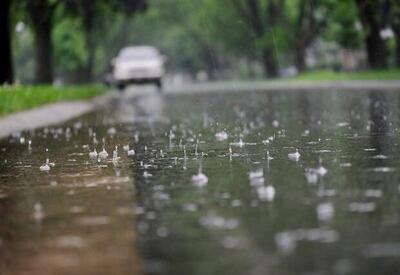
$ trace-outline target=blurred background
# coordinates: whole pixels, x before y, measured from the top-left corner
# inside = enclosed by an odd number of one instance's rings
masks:
[[[400,146],[400,0],[0,0],[0,275],[57,274],[143,274],[150,275],[203,274],[356,275],[400,274]],[[123,89],[132,84],[150,83],[156,87],[137,88]],[[101,83],[113,84],[120,92]]]
[[[166,78],[171,82],[290,77],[312,70],[324,75],[331,71],[343,71],[387,70],[397,73],[400,65],[400,1],[394,0],[202,0],[2,0],[0,27],[3,41],[0,46],[0,83],[86,83],[103,80],[106,73],[111,70],[110,61],[122,47],[129,45],[153,45],[168,57]]]

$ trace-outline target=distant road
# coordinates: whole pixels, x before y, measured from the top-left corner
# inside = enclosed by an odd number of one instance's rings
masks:
[[[206,93],[228,92],[277,91],[322,91],[331,90],[364,91],[376,90],[387,91],[400,91],[400,80],[380,81],[373,81],[369,80],[361,81],[296,81],[272,80],[270,81],[236,81],[193,83],[188,83],[174,86],[166,84],[162,94],[183,94]],[[0,118],[0,138],[6,137],[12,133],[17,133],[21,131],[43,127],[49,125],[57,124],[88,112],[106,104],[113,98],[129,98],[158,92],[156,87],[151,85],[140,86],[138,85],[133,85],[126,88],[125,92],[120,94],[116,92],[107,94],[88,101],[60,102],[39,107]]]
[[[270,81],[225,81],[217,82],[195,83],[190,83],[179,85],[165,85],[163,93],[169,94],[192,93],[225,92],[240,92],[263,91],[295,91],[299,90],[303,91],[307,90],[311,91],[326,90],[339,90],[354,91],[377,90],[398,90],[400,93],[400,80],[366,80],[344,81],[300,81],[290,80],[286,81],[282,80]],[[127,93],[141,94],[149,92],[149,90],[155,90],[155,88],[151,86],[131,86],[127,88]]]

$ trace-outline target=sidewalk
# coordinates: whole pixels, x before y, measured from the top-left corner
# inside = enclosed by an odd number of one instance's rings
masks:
[[[103,105],[113,98],[117,96],[116,93],[110,92],[86,101],[73,101],[52,103],[32,109],[5,116],[0,118],[0,138],[4,138],[13,133],[17,133],[26,130],[31,130],[42,127],[61,123],[84,114],[93,110],[98,107]]]
[[[202,83],[190,83],[177,86],[166,86],[162,94],[182,94],[232,92],[295,91],[333,91],[338,90],[359,92],[375,90],[380,91],[400,91],[400,80],[389,80],[381,81],[377,80],[333,81],[314,81],[292,80],[267,80],[265,81],[226,81]],[[90,100],[86,101],[82,101],[60,102],[46,105],[0,118],[0,138],[3,138],[13,133],[17,133],[24,130],[30,130],[46,126],[60,123],[84,114],[104,105],[112,99],[118,97],[127,99],[131,97],[153,94],[159,94],[153,86],[132,86],[127,88],[123,95],[116,92],[110,92]]]

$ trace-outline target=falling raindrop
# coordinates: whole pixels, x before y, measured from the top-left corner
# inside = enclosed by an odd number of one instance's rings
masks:
[[[217,132],[215,135],[216,139],[219,141],[223,141],[227,139],[228,139],[228,135],[226,131],[219,131],[221,132]]]
[[[36,202],[34,205],[34,210],[32,215],[35,220],[39,222],[45,217],[45,216],[42,205],[40,202]]]
[[[270,156],[270,153],[268,149],[266,155],[268,156],[266,157],[267,161],[273,160],[274,158]]]
[[[245,144],[241,138],[240,139],[238,142],[233,142],[229,144],[232,146],[236,146],[242,148]]]
[[[305,175],[307,182],[311,184],[316,184],[318,181],[318,175],[315,171],[314,169],[308,169],[307,171],[306,169]]]
[[[90,152],[89,153],[89,158],[92,159],[96,159],[98,155],[97,150],[96,152],[96,148],[94,148],[94,150]]]
[[[252,171],[249,173],[249,177],[250,183],[252,186],[259,186],[263,184],[264,182],[264,174],[262,169],[257,169],[259,170]]]
[[[47,157],[46,162],[47,163],[43,163],[45,164],[41,165],[39,169],[40,169],[40,171],[46,172],[50,171],[51,167],[50,169],[49,160]]]
[[[135,154],[135,150],[133,149],[131,149],[127,151],[127,155],[130,156],[134,156]]]
[[[274,187],[271,185],[267,185],[269,186],[260,186],[256,189],[258,197],[261,201],[267,201],[269,202],[274,200],[276,192]]]
[[[301,155],[300,154],[298,151],[298,149],[295,150],[297,151],[293,153],[289,153],[288,156],[288,158],[293,161],[297,161],[299,160]]]
[[[208,179],[208,177],[203,173],[202,172],[202,167],[200,166],[197,174],[193,175],[192,178],[192,183],[197,186],[199,187],[203,187],[207,185]]]
[[[118,163],[118,162],[120,158],[118,156],[118,146],[115,146],[115,150],[113,152],[113,162],[114,164]]]
[[[143,176],[144,178],[148,178],[154,176],[152,174],[146,171],[144,171]]]
[[[117,131],[116,130],[114,127],[112,127],[108,129],[107,132],[110,136],[111,136],[115,135]]]
[[[330,202],[326,202],[319,204],[316,209],[317,211],[317,216],[319,220],[324,221],[328,221],[333,219],[334,217],[334,213],[335,213],[333,204]]]
[[[108,155],[108,154],[104,147],[103,148],[103,149],[98,155],[101,160],[103,160],[107,159]]]

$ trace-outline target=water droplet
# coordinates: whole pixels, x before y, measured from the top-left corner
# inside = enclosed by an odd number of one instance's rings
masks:
[[[317,209],[317,216],[319,220],[324,221],[328,221],[333,219],[334,217],[334,213],[335,213],[333,204],[330,202],[326,202],[318,205],[316,211]]]
[[[258,197],[261,201],[266,201],[270,202],[274,200],[276,192],[275,189],[272,185],[267,185],[269,186],[260,186],[256,189]]]
[[[219,141],[223,141],[227,139],[228,139],[228,135],[227,132],[223,131],[219,131],[221,132],[217,132],[215,135],[216,139]]]
[[[293,161],[297,161],[299,160],[301,155],[300,154],[298,151],[298,149],[295,150],[297,151],[293,153],[289,153],[288,156],[288,158]]]

